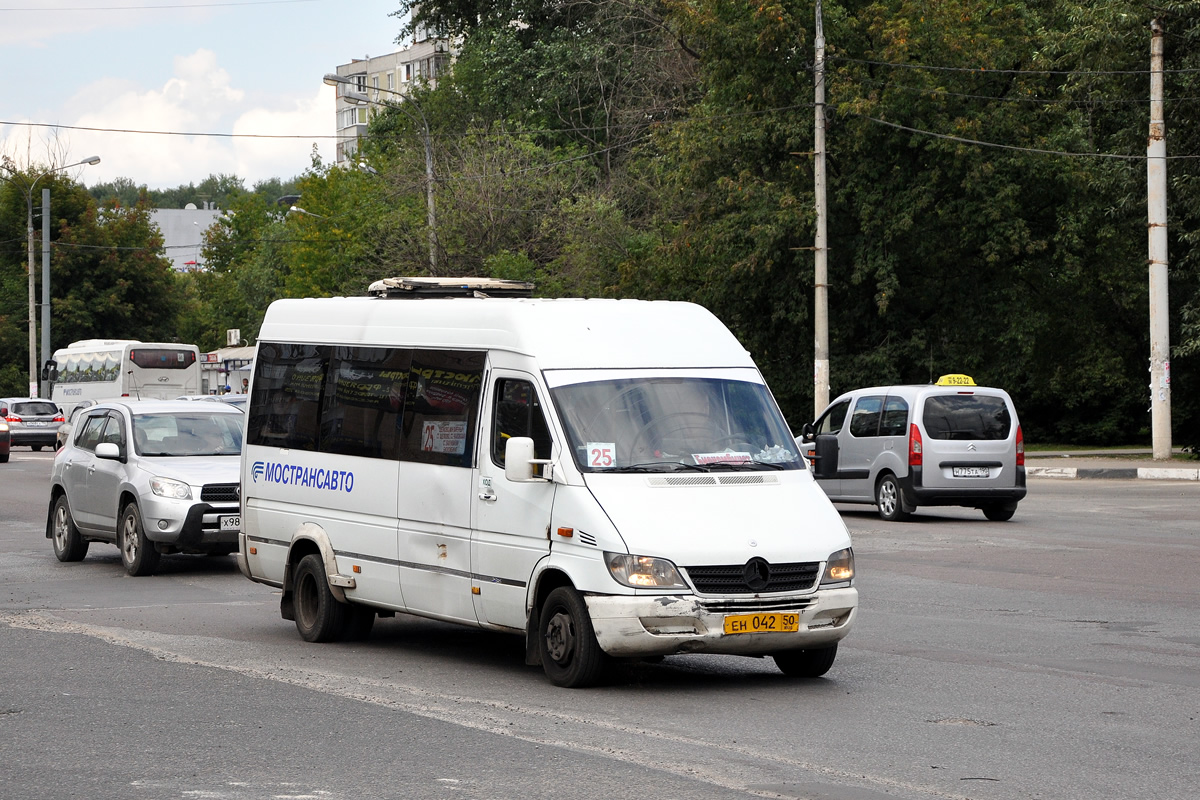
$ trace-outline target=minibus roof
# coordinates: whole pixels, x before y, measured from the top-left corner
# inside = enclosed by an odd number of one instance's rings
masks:
[[[270,305],[259,333],[259,341],[345,345],[425,347],[451,349],[504,350],[536,357],[540,369],[755,367],[749,353],[711,312],[700,306],[684,302],[599,299],[437,298],[400,300],[383,297],[281,299]]]

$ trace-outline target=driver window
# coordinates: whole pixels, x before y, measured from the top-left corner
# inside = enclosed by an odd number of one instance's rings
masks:
[[[826,411],[815,426],[817,434],[837,434],[842,429],[849,406],[849,399],[838,403]]]
[[[101,437],[107,417],[106,413],[100,413],[86,418],[81,428],[75,444],[80,448],[87,450],[94,450],[96,445],[101,441]]]
[[[117,445],[122,448],[124,447],[123,427],[119,419],[114,416],[109,416],[100,438],[99,443],[112,443]]]
[[[499,466],[504,466],[506,442],[513,437],[531,437],[534,441],[536,459],[550,459],[551,441],[549,429],[536,390],[528,380],[502,378],[497,380],[493,412],[492,461]]]

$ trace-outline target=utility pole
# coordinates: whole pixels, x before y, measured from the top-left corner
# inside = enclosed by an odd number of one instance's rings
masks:
[[[49,225],[50,205],[50,189],[45,187],[42,190],[42,205],[41,222],[42,244],[41,341],[41,360],[44,366],[51,356],[50,344],[51,340],[50,259],[50,229]],[[40,396],[49,398],[51,394],[50,386],[48,381],[43,380],[41,384],[41,392]]]
[[[1166,144],[1163,98],[1164,39],[1162,22],[1157,19],[1151,21],[1151,94],[1149,136],[1147,148],[1147,180],[1149,255],[1150,376],[1153,458],[1157,460],[1169,460],[1172,450],[1168,279]]]
[[[828,406],[829,394],[827,239],[826,226],[825,119],[825,44],[821,0],[816,0],[815,9],[816,31],[814,70],[815,95],[814,170],[816,221],[814,260],[814,419]]]

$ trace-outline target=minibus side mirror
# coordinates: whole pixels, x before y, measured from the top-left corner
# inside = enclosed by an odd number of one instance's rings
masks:
[[[550,461],[535,459],[535,447],[533,439],[529,437],[511,437],[506,441],[505,452],[505,476],[509,481],[518,482],[526,482],[550,480]],[[543,465],[542,475],[535,475],[535,465]]]
[[[828,479],[836,476],[838,469],[839,444],[836,434],[821,434],[816,436],[814,453],[812,457],[814,461],[814,476],[819,479]]]

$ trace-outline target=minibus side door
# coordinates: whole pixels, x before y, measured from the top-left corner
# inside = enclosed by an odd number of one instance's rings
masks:
[[[556,485],[548,481],[512,482],[505,477],[505,446],[510,437],[529,437],[534,440],[536,459],[550,459],[552,440],[543,402],[531,375],[509,370],[493,370],[487,398],[477,470],[472,521],[472,570],[479,592],[475,597],[477,614],[481,622],[520,629],[525,627],[525,605],[530,577],[537,562],[549,553],[549,526]]]

